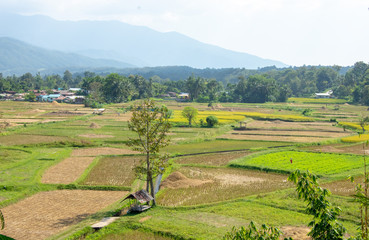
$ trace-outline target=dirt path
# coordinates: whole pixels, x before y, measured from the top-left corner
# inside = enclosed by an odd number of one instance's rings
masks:
[[[62,190],[58,191],[41,192],[10,206],[5,207],[2,210],[6,220],[6,228],[0,233],[6,235],[18,240],[44,239],[64,230],[70,226],[75,224],[85,219],[90,215],[117,201],[125,196],[128,192],[114,191],[94,191],[72,190]]]

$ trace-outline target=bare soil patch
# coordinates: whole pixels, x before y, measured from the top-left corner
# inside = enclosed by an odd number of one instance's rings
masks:
[[[280,228],[283,233],[282,238],[287,238],[291,237],[292,239],[303,240],[311,240],[312,238],[306,235],[310,232],[310,229],[307,227],[286,226],[285,226],[284,226]]]
[[[102,209],[124,197],[128,193],[117,191],[112,192],[106,191],[94,191],[72,190],[61,190],[59,191],[41,192],[12,205],[2,208],[6,221],[6,228],[1,233],[18,240],[34,240],[44,239],[64,230],[70,226],[75,224],[85,219],[92,214]]]
[[[55,165],[51,167],[43,174],[41,182],[43,183],[64,184],[68,184],[73,182],[79,178],[87,167],[94,161],[94,157],[70,157]]]
[[[83,156],[90,156],[109,155],[116,155],[133,154],[137,154],[138,152],[130,150],[131,149],[125,149],[106,147],[102,147],[100,148],[80,148],[73,150],[72,154],[71,155],[72,157]]]
[[[197,155],[182,157],[176,159],[176,162],[182,164],[199,164],[204,165],[221,166],[226,165],[229,161],[245,156],[249,154],[250,153],[245,151],[239,152],[229,152],[225,153],[207,154]]]
[[[95,134],[83,134],[79,135],[79,137],[92,138],[112,138],[115,136],[111,135]]]

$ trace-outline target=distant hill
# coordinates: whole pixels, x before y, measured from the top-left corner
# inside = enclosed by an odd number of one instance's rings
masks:
[[[133,65],[128,64],[113,60],[98,59],[94,59],[76,54],[72,53],[65,53],[58,51],[48,50],[28,44],[18,40],[6,37],[0,37],[0,70],[4,75],[11,74],[20,74],[26,72],[30,72],[34,73],[39,72],[49,72],[57,69],[61,69],[65,70],[72,67],[81,69],[85,68],[110,67],[115,67],[119,68],[132,67]]]
[[[117,21],[58,21],[45,16],[25,16],[5,14],[0,14],[0,37],[3,36],[15,38],[37,46],[41,46],[45,48],[82,54],[89,57],[98,58],[107,58],[129,63],[140,67],[147,66],[188,66],[198,68],[239,68],[256,69],[260,67],[270,66],[274,65],[278,67],[287,67],[281,62],[262,58],[249,54],[227,50],[216,46],[203,43],[176,32],[161,33],[146,27],[131,25]]]

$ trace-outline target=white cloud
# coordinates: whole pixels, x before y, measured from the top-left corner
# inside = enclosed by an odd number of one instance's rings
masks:
[[[368,2],[360,0],[229,0],[135,0],[61,0],[57,1],[43,0],[1,0],[0,9],[23,14],[42,14],[64,20],[79,20],[84,19],[107,20],[118,20],[137,25],[144,25],[160,31],[176,31],[205,42],[221,46],[229,49],[251,53],[262,57],[280,60],[292,65],[313,64],[336,64],[347,65],[359,60],[369,61],[369,49],[366,44],[369,40],[369,19]]]

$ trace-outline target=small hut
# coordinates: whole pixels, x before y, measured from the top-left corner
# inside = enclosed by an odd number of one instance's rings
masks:
[[[131,194],[121,201],[125,201],[127,199],[131,199],[135,200],[130,205],[129,212],[142,212],[150,208],[152,206],[146,205],[140,205],[153,200],[154,200],[152,196],[145,190],[143,190],[143,189]],[[139,204],[140,203],[142,204]]]

